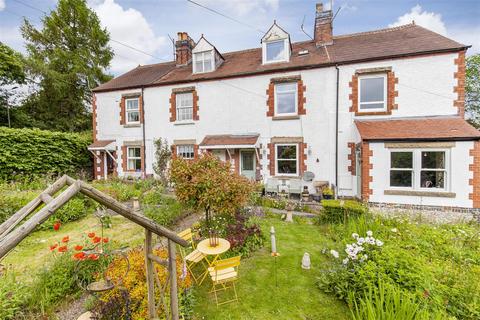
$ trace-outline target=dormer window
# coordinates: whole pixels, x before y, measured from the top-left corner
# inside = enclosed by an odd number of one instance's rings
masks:
[[[209,72],[213,70],[213,56],[212,51],[206,51],[204,52],[195,53],[194,56],[194,63],[195,71],[193,72],[198,73]]]
[[[290,58],[291,52],[291,47],[289,34],[282,29],[274,22],[272,26],[262,39],[262,56],[263,64],[284,62],[288,62]]]
[[[275,41],[267,43],[266,44],[266,62],[274,62],[285,61],[286,57],[285,40],[278,40],[280,41]]]

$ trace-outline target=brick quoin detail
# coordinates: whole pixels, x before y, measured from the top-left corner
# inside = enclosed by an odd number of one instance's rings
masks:
[[[362,172],[361,183],[361,195],[363,201],[368,201],[370,195],[374,192],[370,188],[370,182],[373,182],[373,178],[370,174],[370,170],[373,169],[373,164],[370,163],[370,157],[373,156],[373,151],[371,151],[368,142],[362,142],[361,147]]]
[[[348,155],[348,160],[350,161],[350,165],[348,166],[348,170],[351,174],[355,176],[356,174],[356,155],[355,148],[356,146],[354,142],[348,142],[348,148],[350,149],[350,153]]]
[[[192,118],[195,122],[199,120],[199,108],[198,104],[199,98],[198,94],[196,90],[192,90],[190,91],[183,91],[185,92],[180,91],[178,92],[172,91],[171,96],[169,101],[170,103],[170,122],[174,122],[177,120],[176,116],[176,94],[179,93],[186,93],[190,92],[192,93],[193,105],[193,113]]]
[[[273,176],[275,175],[275,144],[271,143],[268,143],[267,146],[269,153],[267,156],[268,164],[268,168],[270,172],[270,175]]]
[[[304,172],[307,171],[307,167],[306,163],[307,157],[307,143],[302,143],[304,142],[300,143],[299,144],[299,164],[300,166],[299,175],[303,175]]]
[[[123,146],[121,147],[122,153],[122,171],[125,172],[127,171],[127,146]]]
[[[396,89],[396,84],[398,84],[398,78],[395,77],[395,73],[391,71],[386,72],[387,78],[387,110],[380,112],[360,112],[358,102],[359,98],[359,93],[358,74],[354,74],[351,81],[349,83],[349,87],[351,88],[351,92],[349,96],[351,103],[349,110],[349,112],[354,112],[356,116],[369,115],[391,115],[393,110],[397,110],[399,105],[395,103],[395,98],[398,97],[398,92]]]
[[[288,82],[297,82],[298,102],[298,115],[306,115],[306,110],[305,106],[306,102],[305,91],[306,93],[306,87],[301,79],[296,79],[287,82],[288,76],[287,78],[286,76],[285,81],[281,81],[274,79],[272,79],[266,91],[267,99],[266,103],[267,107],[266,117],[275,117],[275,83]]]
[[[125,125],[126,124],[126,120],[125,103],[125,97],[122,97],[119,104],[120,108],[120,123],[121,125]]]
[[[458,115],[464,119],[465,113],[465,79],[466,75],[465,56],[465,51],[460,51],[457,58],[453,61],[457,67],[457,71],[454,73],[454,77],[457,81],[457,85],[454,87],[453,92],[457,94],[457,98],[453,102],[454,107],[458,108]]]
[[[473,174],[473,178],[469,180],[469,184],[473,187],[472,193],[469,194],[469,199],[473,201],[473,208],[480,208],[480,141],[474,141],[474,147],[470,151],[470,156],[473,157],[473,163],[469,165],[469,169]]]
[[[97,126],[97,108],[96,99],[96,95],[94,94],[92,98],[92,127],[93,141],[94,143],[97,139],[97,133],[98,135]]]

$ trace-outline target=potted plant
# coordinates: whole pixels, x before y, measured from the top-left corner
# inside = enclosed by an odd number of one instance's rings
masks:
[[[325,187],[322,191],[323,198],[326,199],[333,199],[334,192],[333,192],[332,188],[328,187]]]

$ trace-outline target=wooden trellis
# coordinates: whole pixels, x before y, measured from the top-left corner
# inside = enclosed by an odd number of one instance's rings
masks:
[[[80,180],[75,180],[65,174],[35,198],[0,225],[0,260],[5,256],[41,224],[79,192],[89,197],[133,222],[145,228],[145,255],[149,319],[157,319],[158,311],[161,303],[165,311],[168,312],[165,296],[166,288],[170,287],[170,318],[175,320],[179,319],[176,262],[176,243],[187,248],[189,244],[172,231],[162,226],[111,197]],[[164,260],[153,254],[152,234],[167,238],[168,248],[168,259]],[[158,263],[168,268],[167,282],[162,286],[153,264]],[[158,305],[155,301],[155,284],[160,292],[160,300]],[[20,223],[42,205],[45,205],[20,226]],[[60,191],[65,187],[67,188],[55,197],[56,193]]]

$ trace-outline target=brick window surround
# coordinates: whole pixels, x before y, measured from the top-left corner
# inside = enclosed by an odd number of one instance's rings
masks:
[[[373,178],[371,175],[370,170],[373,169],[373,165],[370,161],[370,159],[373,155],[373,151],[371,150],[368,142],[362,142],[361,145],[361,197],[363,201],[368,201],[370,196],[373,192],[370,186],[370,182],[373,182]]]
[[[191,86],[193,87],[188,87],[178,88],[172,89],[172,91],[169,102],[170,102],[170,122],[174,122],[177,120],[176,109],[177,108],[176,103],[176,94],[183,93],[192,93],[193,105],[193,113],[192,120],[194,121],[198,121],[199,119],[199,108],[198,103],[199,97],[195,87]]]
[[[470,151],[470,156],[473,157],[473,163],[469,165],[469,168],[472,173],[472,179],[469,180],[469,183],[472,187],[472,193],[469,194],[469,199],[473,201],[473,208],[480,208],[480,141],[473,141],[474,147]]]
[[[146,148],[142,147],[141,143],[131,142],[126,142],[122,145],[121,149],[122,153],[122,168],[123,172],[135,172],[137,171],[129,170],[127,168],[127,148],[130,147],[138,147],[140,148],[141,166],[141,173],[145,172],[145,160],[144,162],[145,154],[145,149]]]
[[[348,148],[350,149],[350,153],[348,155],[348,159],[350,163],[348,167],[348,171],[354,176],[356,175],[356,144],[353,142],[348,142]]]
[[[302,137],[272,137],[270,143],[267,144],[267,148],[269,152],[267,156],[268,168],[271,176],[276,176],[275,169],[276,168],[275,149],[277,144],[298,144],[298,153],[297,158],[298,156],[299,172],[299,176],[302,176],[305,171],[307,171],[307,167],[306,163],[307,157],[307,143],[304,142]]]
[[[453,103],[454,107],[458,108],[458,115],[464,119],[465,113],[465,80],[466,74],[465,55],[465,51],[458,52],[458,58],[455,59],[454,62],[457,67],[457,71],[453,73],[458,85],[454,86],[453,92],[458,95],[457,96]]]
[[[120,105],[120,124],[126,126],[128,125],[126,119],[126,100],[129,99],[134,98],[138,98],[139,110],[139,116],[140,124],[143,124],[144,122],[143,100],[141,94],[142,93],[132,93],[130,94],[126,94],[122,95],[119,105]]]
[[[301,76],[297,75],[295,76],[291,76],[274,78],[270,79],[270,82],[267,90],[266,91],[267,97],[268,97],[266,102],[267,108],[266,116],[271,117],[275,120],[292,119],[292,116],[275,116],[275,84],[280,83],[295,82],[297,83],[298,105],[298,115],[293,117],[295,118],[301,115],[306,115],[305,103],[306,105],[306,96],[305,98],[306,87],[303,83]]]
[[[395,102],[395,98],[398,97],[398,91],[396,91],[396,84],[398,84],[398,78],[395,77],[395,73],[391,69],[391,67],[384,68],[376,68],[362,69],[356,70],[355,74],[352,76],[352,80],[348,83],[351,90],[349,97],[351,104],[349,111],[355,113],[355,116],[387,115],[391,115],[393,110],[397,110],[398,106]],[[374,112],[363,112],[359,110],[359,78],[363,75],[368,75],[371,74],[386,74],[387,80],[387,102],[386,111]]]

